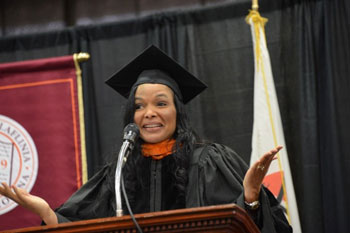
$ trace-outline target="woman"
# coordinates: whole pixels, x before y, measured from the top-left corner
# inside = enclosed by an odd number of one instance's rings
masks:
[[[200,141],[191,128],[186,114],[184,105],[202,91],[206,86],[157,48],[152,46],[110,78],[107,83],[124,96],[128,98],[124,121],[125,125],[132,122],[136,123],[140,130],[140,137],[136,143],[135,148],[123,171],[126,189],[131,207],[134,213],[138,213],[230,203],[235,203],[245,208],[262,232],[288,232],[292,231],[278,203],[270,192],[261,186],[263,179],[275,155],[283,147],[279,146],[265,154],[249,168],[237,154],[228,147],[214,143],[204,143]],[[103,168],[100,172],[93,177],[64,204],[54,212],[43,199],[31,195],[20,189],[13,187],[14,192],[5,184],[0,189],[0,193],[8,197],[37,214],[41,217],[46,224],[52,224],[69,221],[115,216],[114,175],[116,164],[112,163]]]

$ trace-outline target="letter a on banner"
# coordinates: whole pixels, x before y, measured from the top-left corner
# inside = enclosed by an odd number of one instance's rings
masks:
[[[257,10],[252,10],[246,19],[247,23],[251,25],[251,29],[254,47],[255,65],[254,90],[254,116],[252,144],[251,164],[258,160],[263,154],[279,145],[284,147],[277,155],[278,159],[273,161],[263,183],[270,190],[285,209],[286,216],[293,228],[294,232],[301,232],[298,212],[289,164],[287,150],[285,143],[281,119],[274,83],[271,67],[269,55],[266,44],[264,27],[267,19],[261,17]]]
[[[77,55],[18,62],[0,64],[0,183],[5,183],[24,189],[34,195],[44,198],[54,210],[66,200],[87,180],[87,174],[85,150],[84,124],[81,82],[81,72],[79,67]],[[9,229],[40,225],[41,219],[30,211],[26,210],[7,198],[0,195],[0,231]]]

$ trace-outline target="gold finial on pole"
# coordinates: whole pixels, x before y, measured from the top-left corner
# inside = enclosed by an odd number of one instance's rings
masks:
[[[252,10],[258,11],[259,6],[258,5],[258,0],[252,0]]]
[[[74,55],[75,59],[79,62],[83,62],[88,60],[90,58],[90,54],[89,53],[81,52],[79,53],[75,53]]]

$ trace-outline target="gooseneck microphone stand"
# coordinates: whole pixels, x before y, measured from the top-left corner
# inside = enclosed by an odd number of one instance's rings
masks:
[[[122,202],[121,197],[121,192],[120,185],[121,187],[122,170],[126,162],[128,157],[131,153],[133,149],[135,141],[139,134],[139,130],[136,124],[132,123],[130,123],[125,127],[124,131],[123,142],[122,146],[118,155],[118,159],[117,164],[115,175],[115,183],[116,205],[116,216],[123,216]]]

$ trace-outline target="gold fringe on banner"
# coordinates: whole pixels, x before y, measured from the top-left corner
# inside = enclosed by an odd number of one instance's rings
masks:
[[[82,174],[82,180],[84,185],[87,181],[88,177],[87,166],[86,149],[85,136],[85,132],[84,111],[83,99],[82,82],[82,72],[79,65],[79,62],[83,62],[88,60],[91,56],[87,53],[74,53],[73,55],[73,59],[75,64],[77,79],[78,102],[79,108],[80,131],[81,151]]]

